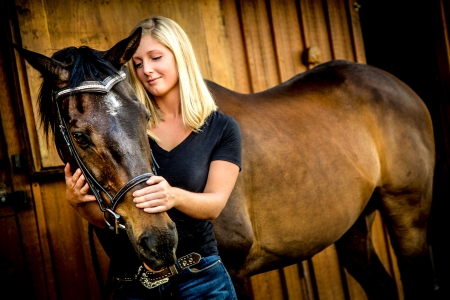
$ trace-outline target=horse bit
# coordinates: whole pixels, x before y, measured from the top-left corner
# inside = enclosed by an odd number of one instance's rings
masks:
[[[119,229],[125,229],[124,225],[119,223],[120,215],[115,212],[115,208],[125,194],[137,185],[146,181],[154,174],[150,173],[145,173],[133,178],[122,187],[119,190],[114,197],[108,193],[105,189],[94,177],[89,171],[79,155],[70,136],[67,124],[62,117],[58,103],[58,99],[64,96],[71,95],[82,92],[87,92],[108,93],[114,85],[126,78],[126,74],[122,71],[119,71],[117,76],[109,76],[102,81],[84,81],[79,86],[72,88],[65,88],[54,92],[53,97],[57,112],[60,125],[59,125],[61,133],[69,149],[71,155],[76,161],[93,193],[96,198],[100,208],[104,215],[104,219],[109,229],[114,230],[118,235]],[[107,212],[114,217],[114,226],[110,224],[107,220],[106,214]],[[100,191],[106,194],[109,199],[111,204],[109,204],[103,200]],[[58,148],[59,155],[63,158],[62,151]],[[154,167],[152,163],[153,172],[156,174]]]
[[[109,76],[101,82],[97,81],[85,81],[75,88],[65,88],[58,91],[54,92],[53,97],[57,112],[60,125],[59,125],[61,133],[69,149],[71,155],[75,160],[82,172],[88,184],[95,196],[102,212],[104,220],[110,230],[115,230],[116,234],[119,234],[119,229],[125,229],[124,225],[119,223],[121,216],[115,212],[115,208],[125,194],[137,185],[146,181],[156,173],[155,165],[157,166],[152,153],[152,167],[153,173],[145,173],[133,178],[120,188],[114,197],[109,194],[105,189],[94,177],[89,171],[79,155],[70,136],[67,124],[62,117],[57,100],[61,97],[82,92],[89,92],[108,93],[114,85],[126,78],[124,71],[119,71],[117,76]],[[196,253],[191,253],[178,259],[176,264],[168,267],[159,272],[151,272],[140,266],[135,279],[141,282],[146,288],[151,289],[156,287],[169,281],[169,277],[177,274],[182,270],[199,262],[202,257]],[[109,223],[106,216],[107,212],[114,217],[114,227]],[[100,191],[106,194],[110,201],[110,205],[101,198]],[[132,278],[124,278],[123,281],[132,281]],[[58,148],[59,155],[63,158],[62,151]]]

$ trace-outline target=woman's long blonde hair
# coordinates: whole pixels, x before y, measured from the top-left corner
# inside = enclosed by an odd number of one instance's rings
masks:
[[[135,27],[132,32],[141,26],[142,30],[142,35],[149,34],[161,44],[166,47],[173,53],[176,62],[179,79],[182,118],[184,125],[188,127],[194,131],[198,132],[207,118],[212,112],[217,110],[217,106],[212,96],[207,87],[199,69],[191,43],[188,37],[181,27],[174,21],[165,17],[159,16],[154,16],[138,23]],[[127,77],[139,100],[149,109],[152,116],[149,122],[149,129],[154,128],[163,117],[152,95],[147,92],[137,76],[132,59],[127,64]],[[155,139],[159,139],[152,134],[148,129],[148,134]]]

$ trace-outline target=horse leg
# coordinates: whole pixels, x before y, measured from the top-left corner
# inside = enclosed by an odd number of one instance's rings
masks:
[[[431,202],[431,192],[426,192],[422,194],[410,192],[406,194],[390,193],[383,191],[382,202],[384,214],[384,220],[388,228],[393,248],[396,254],[404,292],[405,299],[433,299],[433,273],[431,259],[429,252],[427,240],[427,219],[429,214]]]
[[[358,282],[362,287],[367,295],[368,299],[399,299],[395,282],[385,269],[374,249],[371,237],[371,229],[375,215],[375,210],[367,207],[354,224],[335,244],[338,256],[340,261],[346,269]]]

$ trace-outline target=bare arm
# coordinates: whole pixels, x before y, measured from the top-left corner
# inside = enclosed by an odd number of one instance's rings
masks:
[[[88,194],[89,186],[86,182],[85,178],[82,174],[80,169],[77,169],[72,175],[69,163],[67,163],[64,169],[65,174],[66,188],[66,199],[71,206],[76,210],[78,214],[92,224],[102,228],[107,227],[103,219],[103,214],[99,208],[98,204],[94,195]]]
[[[203,193],[195,193],[174,187],[170,186],[168,182],[161,176],[153,176],[147,182],[148,186],[133,193],[135,203],[138,208],[142,208],[149,213],[154,213],[166,211],[173,207],[193,218],[200,219],[207,219],[211,220],[217,218],[224,207],[235,185],[239,172],[239,167],[231,162],[217,160],[211,162],[206,185]]]

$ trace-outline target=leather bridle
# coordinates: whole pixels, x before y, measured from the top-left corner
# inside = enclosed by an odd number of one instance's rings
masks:
[[[116,207],[126,193],[139,184],[146,182],[154,174],[150,173],[144,173],[133,178],[129,181],[113,196],[109,193],[106,190],[94,177],[83,162],[76,149],[73,142],[67,125],[61,114],[58,102],[58,100],[62,97],[82,92],[87,92],[108,93],[114,85],[126,78],[124,71],[119,71],[117,76],[110,76],[101,81],[84,81],[79,86],[72,88],[65,88],[58,91],[54,92],[53,97],[59,121],[59,129],[72,157],[77,163],[89,186],[97,200],[100,209],[104,214],[104,219],[108,227],[113,230],[118,234],[120,229],[125,229],[125,225],[119,223],[120,215],[115,212]],[[108,212],[114,219],[114,225],[112,225],[107,220],[106,213]],[[110,204],[103,200],[101,193],[102,192],[110,199]],[[64,158],[61,150],[58,146],[59,155]]]

